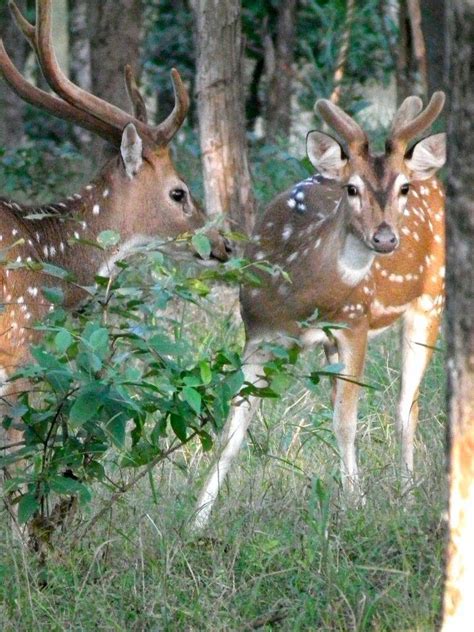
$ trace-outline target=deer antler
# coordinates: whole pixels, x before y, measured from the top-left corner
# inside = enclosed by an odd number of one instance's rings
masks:
[[[362,153],[366,153],[368,148],[368,140],[366,134],[356,122],[338,106],[326,99],[321,99],[317,101],[315,106],[321,118],[341,136],[348,144],[349,153],[353,156],[358,155]]]
[[[81,126],[98,135],[109,142],[111,141],[111,130],[110,126],[82,111],[59,98],[44,91],[29,83],[21,74],[14,65],[11,59],[8,55],[4,47],[3,41],[0,38],[0,72],[13,91],[21,98],[32,105],[40,108],[63,120],[76,122]],[[117,138],[116,142],[120,144],[120,134],[113,130],[116,134]]]
[[[145,102],[139,90],[136,79],[132,69],[131,65],[127,64],[124,69],[124,75],[126,88],[132,107],[135,118],[146,124],[148,121],[148,115]]]
[[[427,107],[422,111],[422,100],[414,96],[406,98],[396,113],[392,126],[390,138],[387,145],[394,151],[399,152],[404,152],[410,140],[416,136],[422,133],[433,124],[440,114],[444,106],[445,100],[445,95],[443,91],[438,91],[433,94]]]
[[[21,13],[12,0],[9,4],[17,24],[36,53],[45,78],[53,90],[73,108],[68,111],[68,119],[83,124],[84,116],[79,117],[79,113],[88,117],[90,127],[92,120],[100,122],[102,130],[108,128],[108,140],[114,144],[120,143],[121,132],[127,124],[133,123],[143,138],[155,144],[167,145],[182,124],[189,108],[189,97],[178,73],[174,68],[171,73],[175,95],[175,105],[171,114],[158,126],[150,126],[142,119],[145,112],[143,99],[140,94],[141,105],[138,106],[138,89],[134,80],[132,102],[135,109],[139,107],[139,112],[137,117],[131,115],[117,107],[87,92],[70,81],[61,69],[57,60],[52,40],[51,0],[36,0],[37,21],[35,26],[31,25]]]

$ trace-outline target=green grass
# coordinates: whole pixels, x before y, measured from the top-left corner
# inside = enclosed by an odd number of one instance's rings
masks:
[[[366,374],[367,381],[378,385],[380,390],[364,392],[360,407],[358,450],[367,502],[365,509],[344,509],[339,488],[338,460],[331,428],[328,382],[312,394],[296,383],[279,402],[266,402],[252,425],[250,437],[222,494],[205,538],[196,540],[187,529],[195,498],[213,455],[203,455],[197,443],[186,447],[154,471],[156,503],[148,481],[125,497],[77,543],[74,531],[62,535],[44,565],[13,542],[3,513],[0,545],[0,628],[3,632],[49,630],[199,631],[286,630],[383,631],[434,630],[440,611],[444,533],[444,381],[442,353],[437,353],[424,382],[416,455],[418,485],[412,504],[407,508],[400,499],[394,415],[398,386],[397,332],[393,332],[372,343]],[[300,361],[304,366],[317,365],[323,360],[318,353],[306,354]],[[98,491],[94,511],[105,501]]]

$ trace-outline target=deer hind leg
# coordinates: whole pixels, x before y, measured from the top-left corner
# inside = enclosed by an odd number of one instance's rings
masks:
[[[324,343],[324,351],[326,359],[329,364],[337,364],[339,361],[339,356],[337,344],[336,340],[332,337]],[[333,407],[335,407],[336,395],[336,391],[337,383],[335,378],[331,377],[330,380],[332,386],[331,393],[331,399]]]
[[[401,388],[397,422],[401,448],[401,473],[407,487],[411,485],[413,474],[414,437],[418,420],[418,404],[419,386],[432,355],[434,346],[439,332],[441,316],[440,307],[431,305],[431,309],[426,310],[427,300],[425,295],[413,303],[405,313],[403,318]]]
[[[231,466],[232,462],[237,455],[244,440],[249,425],[259,402],[259,397],[251,396],[244,399],[237,396],[234,401],[230,416],[224,427],[219,456],[210,473],[198,498],[197,505],[192,527],[194,531],[199,532],[206,526],[220,489]],[[268,355],[248,344],[245,351],[245,356],[249,360],[242,366],[246,382],[259,386],[264,386],[266,381],[261,378],[263,365],[268,359]]]
[[[336,382],[336,388],[333,421],[333,426],[341,458],[341,471],[343,490],[348,496],[357,500],[361,496],[355,447],[355,442],[357,423],[358,400],[360,389],[359,385],[354,382],[338,378]],[[340,330],[336,334],[339,357],[339,361],[344,365],[343,374],[350,380],[361,382],[364,367],[367,342],[367,328],[365,324],[354,329]]]

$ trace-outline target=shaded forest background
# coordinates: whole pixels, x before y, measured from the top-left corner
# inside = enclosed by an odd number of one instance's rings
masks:
[[[261,1],[227,2],[229,9],[223,31],[241,26],[242,32],[237,44],[240,63],[232,70],[245,113],[245,129],[254,175],[254,194],[260,203],[300,175],[301,166],[293,160],[303,158],[306,131],[318,125],[312,106],[318,97],[332,98],[374,130],[387,124],[396,106],[409,92],[425,96],[442,86],[442,48],[439,39],[444,12],[442,2],[403,0],[368,0],[360,4],[352,0],[315,0]],[[197,71],[199,40],[199,15],[206,11],[206,3],[195,0],[56,0],[54,29],[60,62],[77,84],[122,107],[128,107],[123,75],[124,63],[131,63],[139,77],[155,120],[162,120],[172,108],[173,96],[169,73],[171,67],[178,67],[193,97],[190,114],[180,137],[180,165],[198,194],[204,196],[199,161],[199,118],[197,108],[201,93]],[[103,144],[86,133],[45,115],[24,104],[0,80],[0,133],[2,190],[20,196],[25,189],[41,197],[72,181],[68,175],[63,183],[63,169],[50,174],[45,184],[40,162],[55,164],[60,156],[72,168],[86,179],[103,159]],[[40,85],[45,85],[26,43],[22,40],[9,14],[6,0],[0,2],[0,33],[18,68]],[[34,1],[19,0],[18,5],[33,20]],[[222,64],[229,67],[231,50],[221,47]],[[283,171],[266,169],[269,162],[283,164]],[[87,160],[79,160],[80,153],[87,153]]]

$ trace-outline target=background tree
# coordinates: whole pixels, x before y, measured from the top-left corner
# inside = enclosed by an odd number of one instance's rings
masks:
[[[122,108],[128,109],[129,105],[123,75],[125,65],[130,63],[137,77],[140,75],[140,50],[144,5],[142,0],[103,0],[99,2],[88,0],[88,25],[90,44],[91,87],[94,94]],[[99,147],[103,141],[98,141]]]
[[[233,228],[249,233],[252,228],[255,206],[247,154],[244,111],[244,91],[242,77],[242,41],[240,0],[232,0],[217,3],[212,0],[194,0],[192,4],[195,18],[196,32],[196,91],[199,119],[200,141],[202,155],[204,187],[207,211],[212,214],[227,213]]]
[[[74,83],[86,90],[90,91],[92,87],[91,66],[91,52],[88,21],[88,8],[89,4],[88,0],[69,0],[69,65],[70,77]],[[91,141],[92,135],[82,128],[74,127],[74,134],[78,142],[83,146],[87,145]]]
[[[288,139],[291,126],[291,117],[294,77],[294,71],[293,66],[295,59],[296,12],[297,0],[286,0],[288,1],[279,3],[276,22],[276,33],[275,42],[267,33],[266,40],[266,57],[268,89],[266,119],[266,133],[267,139],[274,142],[278,138]]]
[[[472,588],[474,584],[474,546],[473,542],[474,524],[474,313],[473,309],[474,287],[474,204],[472,196],[472,175],[474,171],[474,160],[471,144],[474,114],[474,5],[470,0],[454,0],[446,5],[448,34],[447,71],[450,98],[448,124],[449,146],[447,235],[448,239],[447,280],[447,334],[448,404],[450,447],[449,499],[449,541],[447,555],[447,573],[444,603],[443,632],[451,632],[468,629],[474,619],[474,602],[472,598]]]
[[[25,108],[23,103],[12,91],[0,77],[0,108],[1,112],[0,121],[0,145],[7,147],[16,147],[20,145],[24,136],[23,117]],[[12,19],[6,2],[2,1],[0,4],[0,37],[4,40],[5,46],[10,52],[13,60],[17,67],[22,71],[25,63],[28,51],[27,43],[20,36],[17,28]],[[26,6],[26,0],[19,0],[17,4],[23,12]]]

